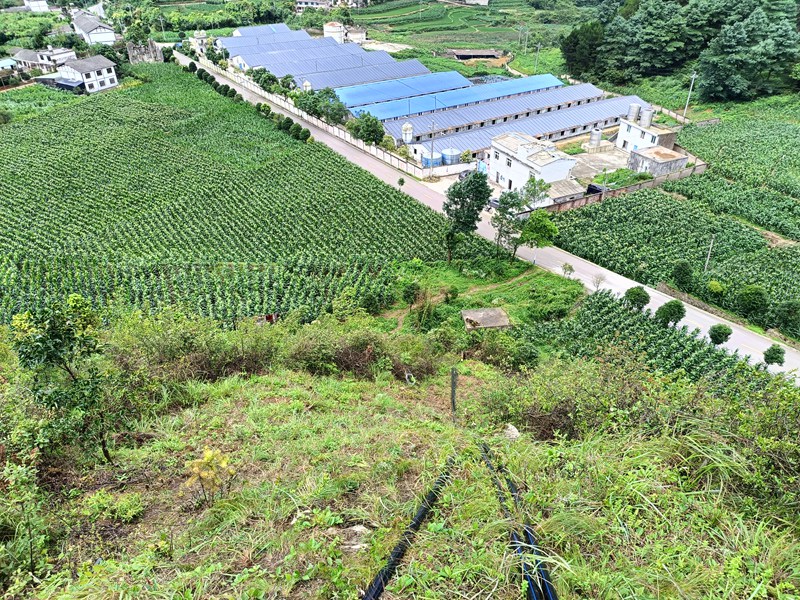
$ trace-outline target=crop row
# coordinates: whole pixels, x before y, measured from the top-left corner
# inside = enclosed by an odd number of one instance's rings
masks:
[[[753,188],[744,184],[731,182],[716,175],[710,173],[699,176],[666,183],[664,189],[704,203],[716,214],[724,213],[740,216],[757,225],[795,240],[800,240],[800,200],[765,188]]]
[[[216,278],[214,284],[191,283],[185,292],[163,291],[152,274],[165,265],[203,264],[211,273],[217,264],[244,263],[260,265],[258,273],[298,255],[338,270],[352,260],[354,273],[361,273],[364,256],[375,264],[415,258],[430,261],[444,258],[444,218],[317,143],[298,143],[247,106],[221,97],[210,88],[172,65],[147,65],[136,68],[148,83],[84,99],[0,130],[0,254],[31,261],[27,267],[14,269],[15,287],[3,299],[2,320],[12,311],[40,301],[35,287],[41,283],[60,291],[90,291],[92,297],[107,298],[106,280],[95,265],[112,263],[126,283],[110,286],[134,302],[190,301],[197,294],[203,314],[228,315],[231,308],[217,309],[215,286],[226,284],[226,278]],[[279,286],[293,292],[265,298],[265,282],[245,285],[252,299],[240,294],[231,303],[246,313],[307,303],[319,309],[333,292],[318,290],[316,278],[305,271],[280,267],[279,272],[298,279]],[[53,268],[55,281],[67,281],[70,263],[93,265],[77,269],[83,279],[71,290],[68,284],[54,283],[40,268]],[[464,255],[483,247],[476,237],[463,247]],[[139,292],[139,282],[146,282],[149,292]],[[143,271],[130,265],[144,263]],[[332,285],[337,291],[346,283]],[[372,289],[364,283],[358,290]]]

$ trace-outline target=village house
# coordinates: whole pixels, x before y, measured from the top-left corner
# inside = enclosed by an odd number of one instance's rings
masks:
[[[48,45],[46,50],[33,50],[23,49],[14,54],[13,58],[17,63],[17,69],[23,71],[29,71],[33,69],[38,69],[45,73],[54,71],[60,66],[71,60],[78,58],[73,50],[65,48],[54,48]]]
[[[72,22],[75,33],[79,35],[89,44],[97,44],[112,45],[116,40],[116,36],[112,26],[101,21],[94,15],[81,10],[76,10],[72,15]]]
[[[571,171],[577,161],[557,148],[551,143],[523,133],[509,132],[492,138],[490,160],[491,178],[495,183],[508,190],[518,189],[524,186],[531,177],[550,183],[569,179]]]
[[[58,69],[59,78],[54,80],[55,86],[69,89],[81,88],[90,94],[118,86],[118,78],[115,68],[115,63],[100,54],[83,59],[70,61]]]
[[[671,150],[675,144],[676,133],[672,130],[653,123],[653,117],[654,113],[652,108],[644,108],[635,103],[630,105],[628,116],[620,120],[619,129],[616,141],[616,146],[621,149],[630,152],[656,146],[661,146]]]

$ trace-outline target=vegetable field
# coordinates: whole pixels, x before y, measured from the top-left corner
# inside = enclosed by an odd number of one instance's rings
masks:
[[[795,147],[800,137],[800,103],[795,93],[741,105],[728,110],[721,125],[709,127],[687,127],[679,133],[679,141],[683,146],[712,164],[719,175],[754,188],[765,187],[800,200],[800,157]]]
[[[765,188],[755,188],[739,183],[732,182],[711,173],[666,183],[664,189],[704,203],[713,213],[737,215],[759,226],[794,240],[800,240],[800,200]]]
[[[666,327],[652,320],[649,311],[639,312],[627,308],[609,292],[603,291],[586,297],[574,317],[561,322],[546,324],[531,329],[531,335],[540,336],[545,340],[558,340],[558,344],[569,353],[578,356],[593,356],[597,351],[624,340],[624,344],[634,353],[641,356],[650,367],[669,373],[682,370],[694,380],[705,378],[716,379],[722,378],[737,368],[744,358],[717,348],[696,332],[689,331],[685,326],[680,328]]]
[[[712,215],[702,204],[680,201],[657,190],[644,190],[557,215],[559,235],[555,243],[564,249],[638,281],[653,285],[670,278],[675,262],[682,259],[688,260],[696,271],[702,271],[712,237],[715,241],[711,264],[712,267],[734,257],[766,248],[767,242],[756,230],[727,217]]]
[[[769,191],[760,197],[746,194],[741,187],[707,178],[693,178],[670,185],[670,189],[704,201],[679,200],[658,190],[645,190],[558,215],[559,236],[555,242],[562,248],[640,282],[656,286],[661,281],[671,282],[677,261],[688,261],[691,268],[691,280],[683,288],[708,302],[747,317],[762,327],[776,327],[795,337],[800,336],[800,245],[770,248],[764,236],[755,229],[726,214],[715,215],[708,208],[744,214],[744,206],[758,215],[759,203],[778,195]],[[743,296],[749,286],[757,286],[758,307],[746,306]],[[792,211],[775,211],[782,223],[791,224]]]
[[[170,302],[185,303],[204,314],[223,318],[307,306],[316,313],[348,285],[357,287],[360,297],[381,286],[383,266],[396,259],[443,259],[442,218],[319,144],[300,144],[257,115],[250,105],[231,101],[172,65],[150,65],[137,70],[149,83],[80,100],[0,130],[0,250],[6,258],[0,265],[0,319],[6,322],[13,313],[37,304],[50,295],[76,290],[101,301],[117,296],[136,305],[158,306]],[[483,243],[475,238],[463,249],[467,254]]]
[[[6,111],[11,113],[14,120],[21,120],[41,113],[53,107],[78,101],[78,97],[71,93],[50,88],[36,84],[0,93],[0,111]]]

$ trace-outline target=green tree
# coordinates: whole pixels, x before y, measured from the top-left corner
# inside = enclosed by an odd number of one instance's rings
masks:
[[[417,300],[420,295],[421,291],[419,283],[414,281],[405,284],[402,289],[401,295],[404,302],[409,305],[409,311],[413,306],[413,305]]]
[[[769,303],[769,295],[764,287],[756,284],[752,284],[744,287],[740,290],[737,296],[738,306],[741,313],[746,317],[752,319],[757,322],[761,322],[768,309]]]
[[[567,35],[561,38],[560,47],[566,66],[567,72],[576,77],[582,77],[593,74],[596,68],[598,54],[597,50],[603,43],[605,31],[603,25],[598,21],[590,21],[575,28]]]
[[[405,183],[405,179],[403,177],[399,177],[398,180],[398,188],[401,189]]]
[[[543,209],[538,209],[532,212],[524,222],[521,233],[518,239],[518,245],[522,245],[534,248],[540,248],[552,245],[553,241],[558,234],[558,228],[553,222],[548,212]],[[516,255],[517,245],[513,250],[513,255]]]
[[[367,143],[373,144],[377,144],[381,142],[385,133],[383,126],[380,120],[368,113],[363,113],[347,123],[347,127],[353,136]]]
[[[35,400],[56,412],[63,426],[62,432],[82,440],[89,438],[99,443],[106,462],[112,462],[106,443],[107,416],[104,405],[103,377],[92,363],[92,357],[100,353],[97,331],[99,320],[88,300],[74,293],[63,304],[47,306],[39,310],[16,315],[12,320],[12,346],[18,357],[20,366],[31,371],[34,376],[33,392]],[[76,427],[76,420],[80,422],[80,429],[64,431]]]
[[[677,287],[681,290],[688,291],[692,286],[694,274],[691,264],[688,260],[683,259],[677,261],[674,265],[672,274],[672,278]]]
[[[498,205],[495,209],[491,218],[491,224],[495,230],[495,239],[497,255],[502,248],[511,251],[518,247],[524,221],[517,216],[522,210],[524,205],[521,195],[515,191],[505,191],[499,196]]]
[[[764,363],[767,365],[775,364],[781,366],[785,363],[785,349],[778,344],[772,344],[764,353]]]
[[[665,326],[674,325],[681,321],[686,316],[686,311],[683,303],[678,300],[671,300],[659,307],[656,311],[654,317],[655,320]]]
[[[650,296],[642,286],[636,286],[628,289],[623,296],[623,301],[626,305],[635,310],[640,311],[644,309],[650,301]]]
[[[289,130],[289,134],[295,139],[299,140],[303,129],[301,125],[297,123],[293,123]]]
[[[195,62],[193,61],[191,61],[188,66],[188,69],[190,73],[194,73],[197,72],[197,66]]]
[[[539,203],[546,199],[548,190],[550,189],[551,185],[543,180],[534,177],[530,177],[524,186],[519,191],[522,200],[523,206],[534,207]]]
[[[464,179],[453,183],[447,190],[443,210],[449,222],[447,231],[445,235],[445,242],[447,250],[447,262],[451,262],[453,252],[457,244],[468,234],[474,232],[477,228],[481,212],[488,203],[491,196],[491,189],[488,183],[486,174],[474,171]]]
[[[796,331],[800,330],[800,300],[787,300],[777,305],[775,311],[775,315],[777,326],[783,329],[788,330]]]
[[[719,345],[727,342],[732,334],[732,328],[724,324],[715,324],[710,328],[708,333],[710,341],[715,345]]]

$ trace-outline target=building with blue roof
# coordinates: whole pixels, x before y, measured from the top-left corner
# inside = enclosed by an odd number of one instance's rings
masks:
[[[232,32],[232,36],[237,37],[248,37],[278,33],[288,32],[292,30],[284,23],[276,23],[274,24],[261,25],[237,28]]]
[[[293,73],[297,86],[303,86],[307,80],[311,85],[312,89],[317,90],[325,88],[335,88],[373,81],[379,81],[402,78],[429,73],[431,72],[418,60],[397,61],[371,66],[352,68],[343,68],[331,71],[311,73]]]
[[[483,85],[475,85],[468,88],[454,90],[403,99],[360,106],[350,111],[356,114],[369,113],[382,121],[412,115],[416,115],[508,97],[562,87],[563,83],[552,75],[547,74],[502,81]]]
[[[336,93],[340,100],[349,108],[445,91],[469,87],[473,84],[460,73],[453,71],[435,73],[389,81],[364,84],[339,88]]]
[[[651,106],[637,96],[625,96],[606,99],[570,108],[470,130],[434,137],[432,141],[439,148],[453,148],[461,152],[468,150],[475,154],[487,150],[491,145],[492,138],[501,134],[513,132],[527,134],[539,139],[555,141],[589,133],[594,127],[602,129],[619,124],[621,118],[627,114],[631,103],[637,103],[644,107]],[[411,144],[413,154],[419,156],[420,152],[430,150],[430,141]]]

